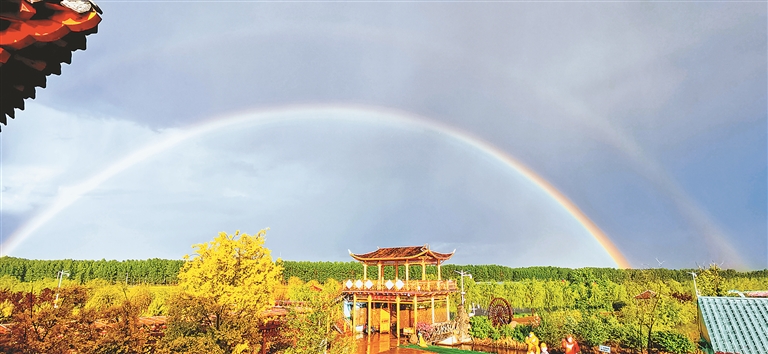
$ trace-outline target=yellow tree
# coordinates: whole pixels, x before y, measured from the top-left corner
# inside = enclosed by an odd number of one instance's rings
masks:
[[[724,278],[720,275],[721,269],[718,264],[712,263],[708,269],[700,269],[699,275],[697,277],[697,286],[702,296],[725,296],[728,290],[723,287],[725,284]]]
[[[237,231],[233,236],[221,231],[213,241],[194,245],[196,255],[183,257],[187,260],[178,275],[180,288],[192,295],[210,298],[220,304],[225,304],[235,311],[258,314],[272,304],[274,288],[279,282],[282,269],[273,262],[270,250],[264,247],[266,230],[262,230],[253,236]]]
[[[242,234],[237,230],[232,236],[222,231],[213,241],[194,245],[195,255],[184,257],[186,261],[179,273],[179,286],[184,291],[172,301],[169,327],[163,348],[170,352],[177,352],[199,343],[216,344],[224,353],[235,352],[253,351],[258,341],[258,326],[260,322],[260,314],[273,303],[274,292],[281,276],[282,269],[272,261],[270,250],[264,247],[266,230],[262,230],[255,235]]]

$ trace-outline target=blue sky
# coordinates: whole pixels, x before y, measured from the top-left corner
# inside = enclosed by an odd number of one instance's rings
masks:
[[[105,12],[97,34],[88,37],[88,50],[75,53],[73,59],[2,132],[2,254],[37,259],[97,259],[178,258],[191,251],[190,245],[212,239],[218,231],[254,233],[269,226],[267,245],[276,255],[289,260],[351,260],[346,251],[365,252],[380,247],[429,243],[438,252],[456,250],[453,263],[568,266],[617,266],[613,260],[575,218],[538,186],[493,155],[450,133],[468,136],[523,163],[562,192],[607,234],[633,266],[694,267],[715,262],[742,269],[768,268],[768,164],[766,7],[760,3],[666,3],[270,2],[98,2]],[[116,170],[109,170],[133,154],[217,121],[245,119],[197,134]]]

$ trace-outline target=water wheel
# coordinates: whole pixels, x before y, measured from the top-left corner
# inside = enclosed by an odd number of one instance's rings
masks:
[[[497,297],[491,300],[488,309],[488,315],[494,327],[511,323],[513,317],[513,313],[510,305],[505,299]]]

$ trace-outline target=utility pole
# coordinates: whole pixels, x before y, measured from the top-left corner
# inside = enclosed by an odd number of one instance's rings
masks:
[[[690,272],[688,273],[692,275],[694,288],[696,297],[697,308],[698,306],[698,298],[700,295],[696,284],[696,280],[697,274],[694,272]],[[699,311],[696,311],[696,318],[697,326],[699,330],[699,338],[703,338],[701,321],[699,317]]]
[[[58,286],[56,296],[54,303],[54,308],[58,308],[59,293],[63,277],[63,276],[67,276],[67,277],[71,274],[67,271],[62,270],[57,273],[58,282]]]
[[[459,274],[460,274],[461,282],[461,303],[463,307],[465,300],[464,282],[463,279],[466,275],[467,276],[471,279],[472,279],[472,275],[462,270],[463,271],[454,271]]]
[[[699,297],[700,295],[700,294],[697,287],[696,283],[696,279],[697,275],[695,272],[691,272],[688,274],[691,274],[693,279],[693,283],[695,291],[696,296]]]

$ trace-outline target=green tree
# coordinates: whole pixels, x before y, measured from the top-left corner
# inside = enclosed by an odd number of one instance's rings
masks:
[[[702,296],[724,296],[727,294],[727,290],[724,286],[724,280],[722,276],[720,267],[716,263],[712,263],[708,269],[701,270],[697,278],[697,286]]]
[[[604,291],[601,286],[596,283],[591,283],[587,289],[586,296],[586,306],[591,309],[600,309],[606,307],[605,295]]]
[[[541,341],[548,343],[557,343],[567,335],[575,333],[582,316],[581,312],[577,310],[568,310],[566,311],[543,312],[540,314],[541,318],[541,323],[535,330],[535,332]]]
[[[534,279],[535,280],[528,281],[526,285],[526,297],[528,302],[526,307],[533,309],[539,309],[544,308],[547,300],[546,293],[546,289],[543,281],[538,280]]]
[[[584,316],[575,329],[577,335],[583,342],[585,344],[590,347],[605,344],[610,335],[610,327],[606,324],[606,320],[602,316],[595,314],[588,316]]]
[[[544,284],[546,292],[546,303],[545,307],[547,310],[560,309],[565,307],[565,301],[564,297],[563,290],[565,286],[564,281],[548,281]]]

